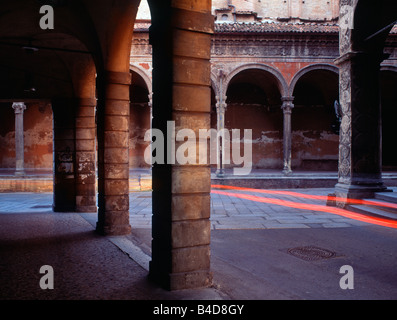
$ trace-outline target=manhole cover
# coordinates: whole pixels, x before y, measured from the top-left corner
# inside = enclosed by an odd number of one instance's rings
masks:
[[[332,258],[337,256],[338,255],[334,252],[330,251],[329,250],[313,246],[306,246],[304,247],[300,247],[288,249],[288,253],[296,257],[306,261],[313,261]]]

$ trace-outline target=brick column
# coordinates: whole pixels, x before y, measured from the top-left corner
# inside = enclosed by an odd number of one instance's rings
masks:
[[[210,13],[210,2],[195,1],[175,2],[174,6],[182,6],[172,8],[164,2],[160,18],[153,17],[150,38],[153,49],[153,128],[160,129],[165,135],[167,119],[175,121],[176,131],[183,128],[193,129],[198,139],[198,129],[210,129],[210,48],[213,19]],[[208,286],[211,282],[210,261],[210,165],[189,164],[183,165],[176,164],[153,164],[153,225],[152,258],[150,265],[150,277],[164,287],[171,290]],[[176,150],[182,142],[175,142]],[[197,144],[206,142],[196,140]]]
[[[97,115],[98,113],[98,208],[98,216],[97,231],[102,234],[111,235],[122,235],[130,233],[131,229],[129,222],[129,144],[128,140],[129,132],[129,110],[130,106],[129,95],[129,88],[131,81],[131,76],[129,72],[110,72],[108,71],[102,80],[103,82],[99,90],[104,90],[99,94],[103,100],[98,102]]]
[[[26,105],[22,102],[13,103],[12,107],[15,113],[15,149],[16,159],[15,157],[16,162],[15,175],[25,175],[24,164],[24,129],[23,120],[24,110],[26,110]]]
[[[294,97],[282,97],[283,123],[283,172],[285,175],[289,175],[292,173],[291,164],[292,159],[291,156],[291,141],[292,137],[291,118],[291,114],[294,107],[293,103]]]
[[[97,212],[96,199],[96,189],[95,185],[96,181],[96,171],[95,173],[96,162],[95,156],[96,150],[95,139],[96,135],[95,112],[96,100],[87,98],[85,99],[78,99],[76,111],[75,127],[76,131],[75,135],[76,141],[76,212]]]
[[[53,210],[56,212],[74,212],[76,204],[75,166],[75,109],[76,101],[73,99],[57,99],[52,101],[53,115],[53,157],[54,161],[53,176],[54,183],[53,188]]]

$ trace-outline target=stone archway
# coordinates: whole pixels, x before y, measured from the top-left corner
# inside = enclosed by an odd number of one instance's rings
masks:
[[[254,169],[280,169],[282,166],[283,156],[282,152],[283,148],[283,113],[281,109],[283,92],[283,80],[276,70],[264,65],[246,65],[234,70],[231,74],[226,77],[226,97],[225,128],[229,130],[235,129],[239,129],[242,135],[244,129],[252,129],[252,164]],[[234,167],[233,162],[229,166]],[[242,150],[243,146],[239,148]]]
[[[339,128],[339,112],[337,107],[339,99],[338,80],[338,68],[331,65],[316,64],[304,68],[299,71],[292,80],[290,88],[291,94],[294,98],[294,110],[292,116],[292,166],[298,170],[321,171],[337,171],[338,164]]]
[[[223,92],[225,92],[228,87],[231,80],[238,74],[243,71],[252,69],[257,70],[261,70],[271,74],[275,78],[278,89],[282,97],[288,96],[288,85],[281,72],[274,68],[270,66],[264,64],[254,63],[250,63],[242,65],[236,68],[227,75],[223,84]]]

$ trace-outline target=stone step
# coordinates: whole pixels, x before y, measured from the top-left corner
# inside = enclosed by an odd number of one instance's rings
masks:
[[[348,204],[347,209],[354,212],[376,217],[388,218],[389,219],[397,220],[397,210],[391,208],[387,208],[387,211],[384,207],[365,205],[349,205]]]
[[[375,199],[376,199],[389,202],[392,203],[397,204],[397,193],[395,192],[380,192],[375,194]]]

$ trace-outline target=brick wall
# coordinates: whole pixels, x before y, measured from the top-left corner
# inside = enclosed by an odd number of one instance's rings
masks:
[[[260,17],[265,18],[299,18],[315,20],[330,20],[339,16],[339,0],[232,0],[231,4],[235,6],[237,11],[252,11],[257,12]],[[213,9],[218,8],[228,8],[228,0],[213,0]]]

